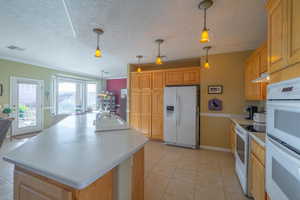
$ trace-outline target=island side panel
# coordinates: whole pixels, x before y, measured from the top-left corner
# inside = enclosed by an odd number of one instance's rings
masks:
[[[133,160],[132,179],[132,200],[144,200],[144,146],[142,149],[137,152],[133,155]]]

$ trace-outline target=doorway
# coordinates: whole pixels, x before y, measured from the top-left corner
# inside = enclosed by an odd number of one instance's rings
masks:
[[[15,119],[13,122],[12,127],[13,135],[17,135],[35,132],[42,130],[43,126],[43,92],[44,84],[43,80],[38,80],[16,77],[11,77],[11,88],[10,86],[11,93],[10,102],[12,110],[12,115]]]

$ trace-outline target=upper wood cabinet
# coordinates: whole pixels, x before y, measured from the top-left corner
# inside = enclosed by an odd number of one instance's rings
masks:
[[[200,68],[198,67],[192,67],[194,68],[180,69],[169,70],[164,73],[166,73],[165,84],[168,85],[187,85],[200,84]]]
[[[246,63],[245,74],[245,98],[248,100],[265,100],[266,98],[266,88],[267,84],[265,83],[253,83],[252,81],[260,77],[261,73],[263,73],[267,72],[267,66],[266,62],[267,58],[267,49],[266,44],[264,44],[253,53],[248,59]]]
[[[288,64],[291,65],[300,62],[300,11],[300,1],[298,0],[288,0],[287,3],[287,37],[288,45],[287,43],[288,49]]]
[[[130,84],[130,89],[133,90],[140,89],[140,74],[138,73],[131,73]]]
[[[269,68],[269,72],[273,72],[278,70],[286,66],[287,64],[286,53],[285,48],[286,50],[286,35],[285,37],[286,31],[286,14],[287,0],[269,0],[267,7],[268,9],[268,50]]]
[[[141,73],[140,76],[140,88],[142,89],[146,89],[151,90],[152,88],[152,74],[151,72],[147,72],[145,73]]]
[[[168,71],[166,72],[166,76],[165,81],[166,85],[182,85],[184,82],[184,77],[182,71],[175,70],[173,71]]]
[[[155,71],[157,72],[153,72],[152,77],[152,83],[153,89],[160,89],[164,88],[165,84],[165,72],[161,71]]]
[[[185,84],[199,84],[200,82],[200,70],[198,69],[191,69],[193,70],[188,70],[184,71],[183,76],[184,85]]]
[[[260,75],[262,73],[268,72],[268,51],[267,44],[265,44],[261,47],[259,56],[260,58],[259,57],[260,61],[260,66],[259,71]]]

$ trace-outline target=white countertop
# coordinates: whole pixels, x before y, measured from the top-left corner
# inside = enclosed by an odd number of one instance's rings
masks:
[[[260,144],[260,145],[265,146],[265,141],[266,133],[262,132],[253,132],[247,131],[251,137],[252,138]],[[231,117],[230,119],[235,123],[238,125],[251,125],[255,122],[252,120],[248,120],[243,118],[235,117]]]
[[[96,132],[92,122],[95,120],[95,114],[86,114],[84,115],[74,115],[68,117],[52,127],[43,131],[41,134],[31,139],[26,143],[20,147],[4,156],[4,160],[8,161],[16,165],[38,174],[54,180],[77,189],[82,189],[86,187],[122,162],[130,157],[144,146],[148,139],[136,131],[131,129],[101,132]]]

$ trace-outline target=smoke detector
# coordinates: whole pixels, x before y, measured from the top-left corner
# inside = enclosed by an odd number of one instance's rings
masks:
[[[11,50],[24,51],[25,49],[26,48],[22,48],[14,45],[11,45],[6,47]]]

